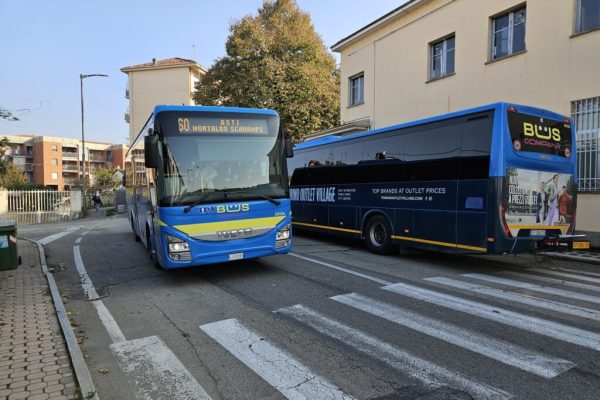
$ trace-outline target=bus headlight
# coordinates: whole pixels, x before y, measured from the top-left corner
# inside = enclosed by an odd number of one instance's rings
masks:
[[[289,245],[290,239],[290,225],[286,225],[286,226],[279,230],[276,234],[276,248],[281,248],[286,247]]]
[[[191,260],[191,254],[190,250],[189,243],[183,240],[170,235],[166,235],[168,244],[169,257],[176,261],[187,261]]]

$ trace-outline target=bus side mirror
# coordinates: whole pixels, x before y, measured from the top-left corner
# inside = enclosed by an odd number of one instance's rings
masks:
[[[293,158],[294,156],[294,154],[292,142],[290,137],[286,135],[285,139],[286,157],[289,158]]]
[[[151,136],[145,136],[144,141],[144,149],[145,167],[150,168],[158,168],[158,135],[153,135]]]

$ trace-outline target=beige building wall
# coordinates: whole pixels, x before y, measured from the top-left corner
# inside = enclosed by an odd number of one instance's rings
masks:
[[[368,26],[334,45],[333,50],[341,53],[341,124],[362,118],[370,118],[372,129],[499,101],[519,103],[548,109],[566,115],[571,115],[571,102],[600,96],[600,30],[575,35],[576,0],[422,0],[415,0],[398,12]],[[526,25],[526,52],[490,62],[491,17],[525,3],[527,8]],[[430,43],[453,33],[456,39],[455,62],[455,74],[429,82]],[[600,232],[600,194],[581,194],[579,198],[578,217],[578,229]],[[349,107],[349,78],[364,71],[365,104]]]
[[[600,96],[600,30],[574,37],[575,0],[527,0],[526,52],[489,63],[491,22],[490,17],[525,2],[510,0],[435,0],[416,2],[408,14],[353,42],[333,48],[341,53],[342,84],[341,115],[342,123],[365,117],[371,118],[372,127],[376,128],[498,101],[505,101],[533,105],[569,115],[571,101]],[[429,83],[429,43],[452,33],[456,36],[455,74]],[[362,70],[365,74],[365,104],[348,108],[349,78]]]
[[[195,82],[207,71],[194,61],[176,58],[164,60],[154,60],[150,63],[123,68],[120,70],[128,75],[129,113],[129,135],[131,144],[139,133],[148,119],[154,108],[158,104],[185,105],[193,105],[193,95]]]

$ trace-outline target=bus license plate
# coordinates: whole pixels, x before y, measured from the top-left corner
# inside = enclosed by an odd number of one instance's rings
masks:
[[[229,254],[229,259],[230,261],[243,259],[244,257],[243,253],[232,253],[234,254]]]
[[[544,230],[531,230],[530,235],[531,236],[544,236],[546,235],[546,231]]]
[[[572,248],[575,249],[589,249],[590,247],[590,242],[573,242],[572,244]]]

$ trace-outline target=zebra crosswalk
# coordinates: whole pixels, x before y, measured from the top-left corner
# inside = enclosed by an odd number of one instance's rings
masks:
[[[488,358],[519,374],[527,374],[546,381],[556,380],[577,368],[577,357],[568,352],[553,351],[552,346],[531,346],[531,337],[538,337],[545,343],[557,341],[596,352],[600,350],[600,297],[589,292],[600,291],[600,280],[589,276],[580,277],[575,271],[563,272],[534,269],[521,272],[483,273],[467,273],[460,275],[427,277],[418,281],[394,283],[332,263],[319,264],[383,286],[369,290],[368,295],[356,292],[341,293],[316,304],[295,304],[275,310],[275,323],[260,332],[252,330],[242,320],[230,319],[202,325],[200,329],[227,351],[288,399],[350,399],[359,398],[352,388],[320,371],[311,360],[311,354],[278,344],[279,336],[269,334],[281,318],[299,325],[318,341],[339,342],[344,350],[379,362],[419,385],[427,387],[447,387],[468,393],[475,399],[510,399],[518,396],[502,380],[479,375],[477,370],[459,369],[453,364],[422,353],[422,349],[408,346],[406,340],[391,341],[394,332],[383,335],[376,329],[339,316],[346,309],[406,330],[416,332],[425,341],[442,342],[464,357]],[[477,320],[510,330],[510,334],[496,336],[491,329],[481,330],[476,323],[461,327],[460,322],[439,317],[441,310],[467,315],[466,320]],[[298,257],[310,262],[308,257]],[[561,277],[556,279],[546,275]]]

